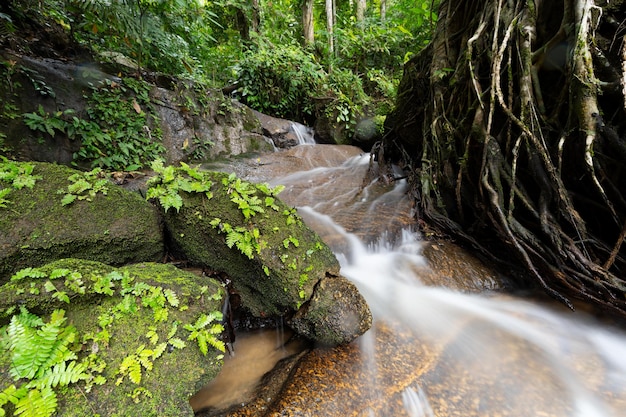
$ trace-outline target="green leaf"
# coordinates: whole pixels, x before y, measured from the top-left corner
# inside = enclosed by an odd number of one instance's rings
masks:
[[[73,194],[65,194],[61,201],[62,206],[65,206],[70,204],[74,202],[77,198],[77,196]]]
[[[45,387],[42,389],[31,389],[26,396],[20,399],[16,406],[15,415],[26,417],[48,417],[53,415],[57,407],[57,400],[56,395],[50,387]]]
[[[28,267],[21,270],[16,273],[11,277],[11,281],[16,281],[21,280],[27,278],[43,278],[47,276],[44,272],[37,268],[32,268]]]

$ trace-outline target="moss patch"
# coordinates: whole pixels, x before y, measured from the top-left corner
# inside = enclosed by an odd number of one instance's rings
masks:
[[[8,207],[0,210],[0,283],[6,281],[11,274],[22,268],[42,265],[53,260],[68,257],[75,257],[94,260],[113,265],[119,265],[135,262],[160,260],[163,252],[163,244],[158,215],[152,206],[139,195],[111,184],[106,195],[99,193],[90,201],[77,201],[64,207],[61,203],[64,194],[58,194],[57,190],[66,189],[70,183],[67,178],[79,171],[62,166],[45,163],[35,163],[33,174],[41,177],[32,188],[25,188],[11,191]]]
[[[46,292],[46,282],[52,282],[58,291],[73,293],[69,303],[64,303],[68,324],[75,327],[78,335],[71,348],[79,360],[104,365],[95,373],[103,384],[84,381],[55,389],[58,399],[57,416],[105,415],[110,416],[193,416],[188,398],[217,375],[221,367],[222,352],[211,348],[206,355],[202,354],[196,342],[189,339],[190,332],[186,327],[195,323],[200,316],[219,311],[224,293],[218,282],[179,270],[171,265],[146,263],[115,269],[99,263],[69,259],[56,262],[31,271],[31,275],[41,275],[40,278],[26,277],[3,287],[5,293],[21,288],[23,294],[29,293],[34,284],[42,289],[40,298],[53,296],[51,291]],[[0,391],[17,382],[8,376],[10,364],[7,360],[0,360],[0,373],[3,377]],[[85,295],[79,295],[68,281],[69,274],[79,272],[85,288]],[[113,273],[115,277],[110,287],[102,284],[103,272]],[[47,316],[44,310],[55,309],[57,305],[42,303],[41,316],[45,321]],[[6,343],[0,343],[1,358],[11,358],[11,353],[6,350]],[[136,360],[142,364],[137,369],[124,370],[124,366]],[[59,278],[52,278],[56,271],[69,271]],[[109,288],[112,294],[103,293],[102,288]],[[7,328],[3,326],[0,330],[0,337]]]
[[[195,264],[227,272],[233,280],[233,285],[242,297],[243,304],[256,316],[279,315],[296,310],[311,296],[315,284],[326,275],[338,275],[339,265],[331,251],[321,240],[318,235],[304,224],[294,209],[284,204],[266,187],[246,183],[231,175],[215,172],[203,172],[203,184],[211,183],[210,199],[204,190],[200,193],[182,191],[178,194],[182,200],[178,210],[167,210],[163,216],[171,239],[170,246],[174,252]],[[155,187],[167,185],[165,179],[157,179],[152,183]],[[172,180],[175,184],[181,180]],[[178,171],[185,171],[185,166]]]

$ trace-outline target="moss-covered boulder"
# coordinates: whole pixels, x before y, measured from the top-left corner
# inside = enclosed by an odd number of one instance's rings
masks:
[[[64,259],[38,268],[22,270],[0,289],[2,320],[0,334],[0,406],[12,416],[16,408],[27,407],[32,415],[48,416],[51,409],[59,416],[194,416],[188,398],[217,375],[222,365],[223,342],[219,341],[222,299],[225,292],[218,282],[164,264],[144,263],[118,268],[91,261]],[[24,306],[38,306],[27,312]],[[4,301],[11,298],[13,305]]]
[[[154,167],[158,175],[149,181],[148,197],[156,197],[164,209],[166,228],[171,239],[170,247],[173,252],[185,257],[194,264],[226,272],[232,280],[233,287],[239,293],[243,305],[256,317],[282,315],[289,316],[308,302],[319,282],[324,279],[332,280],[339,276],[339,264],[329,247],[321,241],[318,235],[305,225],[295,209],[286,205],[277,198],[280,188],[272,188],[265,184],[254,184],[240,180],[233,174],[198,171],[184,164],[179,168],[159,164]],[[349,341],[369,328],[371,317],[366,306],[367,314],[358,317],[364,321],[354,322],[348,339],[335,338],[334,344]],[[347,308],[342,303],[349,299],[336,300],[338,309]],[[358,291],[353,287],[353,296],[365,303]],[[307,334],[313,336],[324,333],[320,332]],[[325,320],[320,326],[330,323]]]
[[[138,194],[123,189],[107,181],[96,173],[88,175],[64,166],[46,163],[19,163],[0,159],[0,283],[5,282],[11,274],[22,268],[39,266],[57,259],[72,257],[94,260],[113,265],[160,260],[163,253],[163,240],[158,212]]]
[[[196,175],[196,171],[187,167],[171,171],[172,167],[168,167],[160,175],[152,180],[147,196],[156,195],[155,189],[161,189],[161,204],[166,210],[164,214],[166,228],[171,240],[169,244],[172,251],[197,265],[228,273],[245,306],[256,316],[280,315],[296,309],[311,296],[315,285],[322,277],[338,275],[339,265],[334,255],[315,233],[302,222],[295,209],[287,206],[276,197],[279,189],[272,189],[265,184],[253,184],[240,180],[233,175],[217,172],[197,172],[198,178],[194,179],[188,175]],[[167,199],[176,181],[187,181],[187,177],[191,183],[183,188],[198,190],[202,192],[185,192],[181,186],[177,195],[180,200],[180,207],[168,208]]]

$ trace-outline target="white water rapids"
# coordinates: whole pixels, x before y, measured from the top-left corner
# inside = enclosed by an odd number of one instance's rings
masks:
[[[293,151],[281,160],[258,158],[255,166],[239,166],[239,175],[253,181],[266,181],[287,186],[280,198],[297,208],[305,220],[333,249],[341,263],[341,273],[355,283],[370,305],[375,321],[412,333],[416,344],[423,344],[436,353],[436,358],[424,374],[402,389],[403,410],[409,417],[452,416],[500,416],[617,417],[626,415],[626,337],[622,330],[602,323],[582,313],[572,313],[561,308],[500,294],[469,294],[444,288],[423,285],[420,275],[427,263],[421,254],[423,246],[419,235],[405,226],[411,217],[410,203],[404,194],[405,186],[400,180],[390,187],[374,181],[361,188],[369,159],[367,155],[343,155],[340,150],[321,158],[312,156],[314,146]],[[374,350],[376,326],[360,340],[362,355]],[[395,378],[379,369],[371,384],[373,393],[380,381]],[[368,415],[391,415],[371,410]],[[270,173],[263,168],[273,167]],[[388,355],[400,354],[391,350]]]

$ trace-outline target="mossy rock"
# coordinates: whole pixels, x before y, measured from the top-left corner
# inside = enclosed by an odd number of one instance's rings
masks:
[[[173,252],[185,257],[194,264],[226,272],[232,279],[234,288],[240,295],[244,306],[254,315],[258,317],[281,315],[295,311],[310,297],[317,282],[326,276],[338,276],[339,264],[333,253],[314,231],[305,225],[294,209],[252,184],[242,182],[230,175],[217,172],[204,172],[212,185],[210,199],[203,193],[181,192],[182,206],[178,211],[169,208],[164,214],[166,228],[171,239],[170,246]],[[254,190],[251,195],[258,197],[259,211],[246,217],[240,205],[232,200],[237,188],[246,186]],[[255,236],[252,249],[238,239],[237,233],[231,233],[229,228]]]
[[[111,183],[106,194],[98,193],[91,200],[77,200],[68,205],[62,206],[63,193],[57,191],[65,189],[72,183],[67,178],[80,172],[64,166],[46,163],[30,163],[35,166],[32,175],[38,178],[32,188],[12,189],[6,198],[8,202],[5,208],[0,208],[0,283],[4,282],[16,271],[26,267],[34,267],[59,259],[70,257],[95,260],[112,265],[121,265],[129,263],[160,260],[163,253],[163,239],[157,210],[137,193],[130,192]],[[0,190],[11,186],[5,182],[0,181]]]
[[[31,270],[31,275],[39,275],[39,278],[26,277],[6,285],[2,289],[5,293],[21,288],[23,294],[30,294],[33,285],[40,289],[40,316],[47,322],[47,314],[53,309],[64,308],[68,323],[76,328],[76,338],[71,347],[81,361],[90,356],[107,365],[99,375],[107,380],[103,385],[94,384],[88,389],[88,380],[55,389],[58,400],[56,416],[83,416],[90,415],[113,416],[194,416],[188,398],[217,375],[222,366],[222,351],[209,346],[206,355],[201,352],[197,342],[189,339],[191,332],[185,325],[195,324],[201,315],[214,315],[216,322],[209,324],[219,326],[219,313],[225,292],[217,281],[186,272],[167,264],[145,263],[119,268],[114,268],[100,263],[73,259],[65,259]],[[0,386],[0,392],[13,381],[8,372],[10,353],[1,351],[0,376],[4,386]],[[80,273],[86,294],[79,294],[70,280],[68,271]],[[149,362],[149,366],[141,366],[135,371],[120,372],[122,363],[134,363],[141,357]],[[55,298],[55,291],[65,291],[70,297],[70,302],[46,303],[44,299]],[[117,277],[112,280],[111,294],[102,294],[102,277],[107,275]],[[55,271],[67,271],[63,277],[53,279]],[[47,282],[53,283],[56,289],[46,293]],[[0,342],[0,350],[7,348]]]

